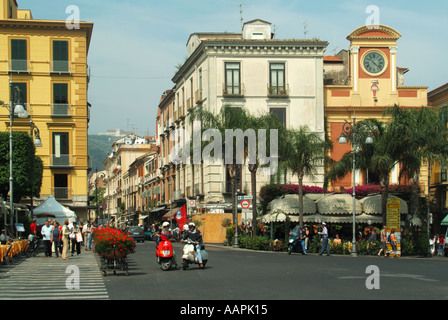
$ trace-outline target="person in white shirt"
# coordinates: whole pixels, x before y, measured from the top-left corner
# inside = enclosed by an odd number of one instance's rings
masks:
[[[322,236],[322,247],[319,253],[319,255],[323,256],[322,255],[325,249],[327,250],[327,256],[330,256],[330,253],[328,241],[328,231],[326,225],[325,221],[323,224],[322,222],[323,228],[322,232],[318,233]]]
[[[52,256],[51,243],[51,236],[53,228],[54,227],[50,225],[49,220],[47,220],[41,230],[41,233],[43,237],[43,241],[45,250],[45,257],[50,257]]]

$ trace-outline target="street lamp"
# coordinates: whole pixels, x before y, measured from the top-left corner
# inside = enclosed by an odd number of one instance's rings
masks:
[[[34,143],[35,147],[43,147],[42,142],[40,136],[39,130],[35,123],[32,120],[30,115],[30,135],[33,140],[33,131],[35,136]],[[33,156],[33,161],[31,179],[30,201],[31,218],[35,217],[34,216],[33,209],[34,204],[33,203],[34,176],[35,170],[35,161]]]
[[[352,195],[353,199],[353,206],[352,211],[353,211],[352,242],[352,249],[351,256],[355,257],[358,256],[356,245],[356,232],[355,228],[356,218],[356,200],[355,195],[356,197],[355,187],[356,181],[355,177],[356,165],[356,159],[355,155],[358,148],[358,129],[356,125],[356,118],[354,114],[353,118],[353,122],[349,123],[348,121],[344,120],[344,124],[342,126],[342,131],[341,135],[339,139],[339,143],[343,144],[347,143],[347,136],[352,135],[352,139],[353,169],[352,175],[353,181]],[[368,138],[367,136],[365,143],[368,144],[373,144],[373,139],[369,131]]]
[[[14,210],[13,203],[13,155],[12,157],[13,149],[13,144],[12,129],[14,116],[16,115],[20,118],[24,118],[28,117],[26,110],[22,103],[23,94],[18,86],[14,86],[11,78],[10,83],[10,102],[9,106],[10,126],[10,130],[9,143],[10,141],[9,150],[10,174],[9,178],[10,192],[10,210],[11,214],[10,219],[11,228],[13,223]],[[0,103],[5,106],[4,102]]]

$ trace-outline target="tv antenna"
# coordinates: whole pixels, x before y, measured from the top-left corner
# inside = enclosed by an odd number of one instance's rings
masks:
[[[239,7],[240,15],[240,26],[242,31],[243,27],[243,6],[249,6],[248,4],[244,4],[240,3],[241,4],[234,4],[235,7],[235,5]]]
[[[309,25],[307,21],[306,20],[303,22],[304,28],[304,37],[306,40],[307,36],[308,31],[309,33],[308,26]]]

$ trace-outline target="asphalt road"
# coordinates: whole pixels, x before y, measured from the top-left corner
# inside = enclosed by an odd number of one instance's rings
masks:
[[[336,255],[327,256],[292,254],[273,252],[263,252],[213,245],[205,245],[210,258],[204,271],[193,265],[185,272],[181,267],[181,259],[182,245],[178,243],[174,244],[179,270],[162,271],[155,258],[155,242],[137,243],[136,253],[129,255],[129,276],[125,276],[123,272],[117,271],[116,275],[110,272],[104,279],[110,299],[143,300],[287,300],[381,300],[389,299],[422,300],[448,300],[448,258],[442,257],[424,259],[420,258],[402,258],[398,259],[360,256],[356,258]]]

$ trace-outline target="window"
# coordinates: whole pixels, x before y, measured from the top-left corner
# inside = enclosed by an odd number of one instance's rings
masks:
[[[240,95],[241,93],[240,76],[240,63],[230,62],[232,63],[229,62],[225,63],[225,76],[224,95]]]
[[[69,198],[68,185],[68,178],[67,174],[54,174],[54,197],[58,199],[67,199]]]
[[[225,193],[234,193],[234,191],[232,188],[232,180],[229,169],[226,165],[226,176],[225,189]],[[237,167],[236,182],[237,192],[242,192],[242,171],[238,164],[236,167]]]
[[[54,132],[52,137],[53,149],[53,166],[70,166],[69,141],[69,134],[66,132]]]
[[[286,93],[285,76],[285,64],[283,63],[270,63],[270,79],[269,94],[272,95],[283,95]]]
[[[23,83],[15,82],[17,83],[12,83],[11,91],[11,95],[10,96],[12,101],[14,105],[21,104],[23,105],[26,110],[28,110],[27,105],[27,83]]]
[[[54,41],[53,42],[53,72],[69,72],[68,55],[68,41],[62,41],[56,40]]]
[[[286,109],[284,108],[270,108],[270,113],[272,113],[276,114],[279,120],[285,128],[286,126]]]
[[[10,71],[17,72],[27,72],[28,70],[27,53],[27,41],[24,39],[11,39],[11,60]]]
[[[52,115],[55,116],[66,116],[70,115],[69,109],[68,98],[68,84],[66,83],[54,83],[53,86],[53,108]]]

